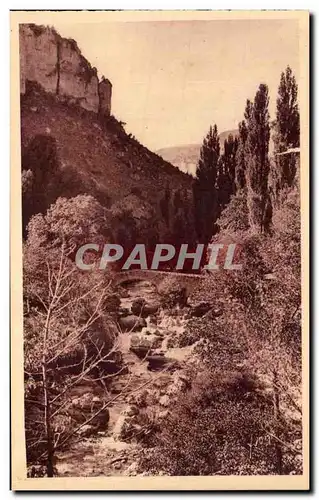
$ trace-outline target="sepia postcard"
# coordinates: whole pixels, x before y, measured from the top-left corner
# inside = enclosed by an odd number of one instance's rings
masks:
[[[11,11],[11,376],[12,490],[196,490],[309,490],[309,85],[309,12],[303,11]]]

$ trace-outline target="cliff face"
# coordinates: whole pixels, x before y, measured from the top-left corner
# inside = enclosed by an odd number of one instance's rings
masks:
[[[35,82],[41,85],[45,91],[64,97],[86,109],[95,113],[110,114],[112,86],[109,80],[104,79],[99,83],[96,69],[84,58],[74,40],[62,38],[53,28],[23,23],[20,27],[20,76],[21,94],[25,94],[29,82]]]

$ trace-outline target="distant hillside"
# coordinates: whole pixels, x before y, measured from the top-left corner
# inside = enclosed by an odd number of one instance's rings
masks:
[[[165,148],[156,151],[157,154],[183,172],[195,175],[196,167],[199,156],[200,150],[200,144],[194,144],[192,145],[185,145],[173,147]]]
[[[166,148],[159,149],[155,152],[165,160],[179,168],[183,172],[190,174],[194,176],[200,153],[201,144],[191,144]],[[221,150],[223,150],[224,141],[230,133],[234,136],[238,136],[238,130],[236,129],[222,132],[219,136],[221,146]]]

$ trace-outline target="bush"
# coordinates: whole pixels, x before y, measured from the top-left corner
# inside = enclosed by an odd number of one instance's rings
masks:
[[[226,373],[221,370],[215,376],[206,371],[197,376],[189,392],[181,396],[168,415],[163,429],[158,438],[158,446],[150,453],[145,453],[139,465],[155,474],[159,472],[170,475],[202,475],[261,474],[276,473],[276,451],[275,442],[267,437],[266,430],[272,417],[272,403],[270,398],[260,394],[262,387],[252,375],[245,373]]]

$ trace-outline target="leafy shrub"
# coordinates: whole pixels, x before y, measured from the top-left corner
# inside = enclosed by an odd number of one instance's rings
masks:
[[[165,425],[158,437],[158,446],[150,453],[146,453],[142,459],[140,466],[155,474],[159,472],[170,475],[198,475],[263,474],[276,473],[275,445],[273,441],[267,438],[266,430],[271,420],[271,400],[264,395],[260,395],[261,386],[254,377],[246,373],[225,373],[221,370],[213,376],[210,372],[204,372],[195,379],[191,390],[180,398],[166,418]],[[262,439],[266,444],[259,446]]]

